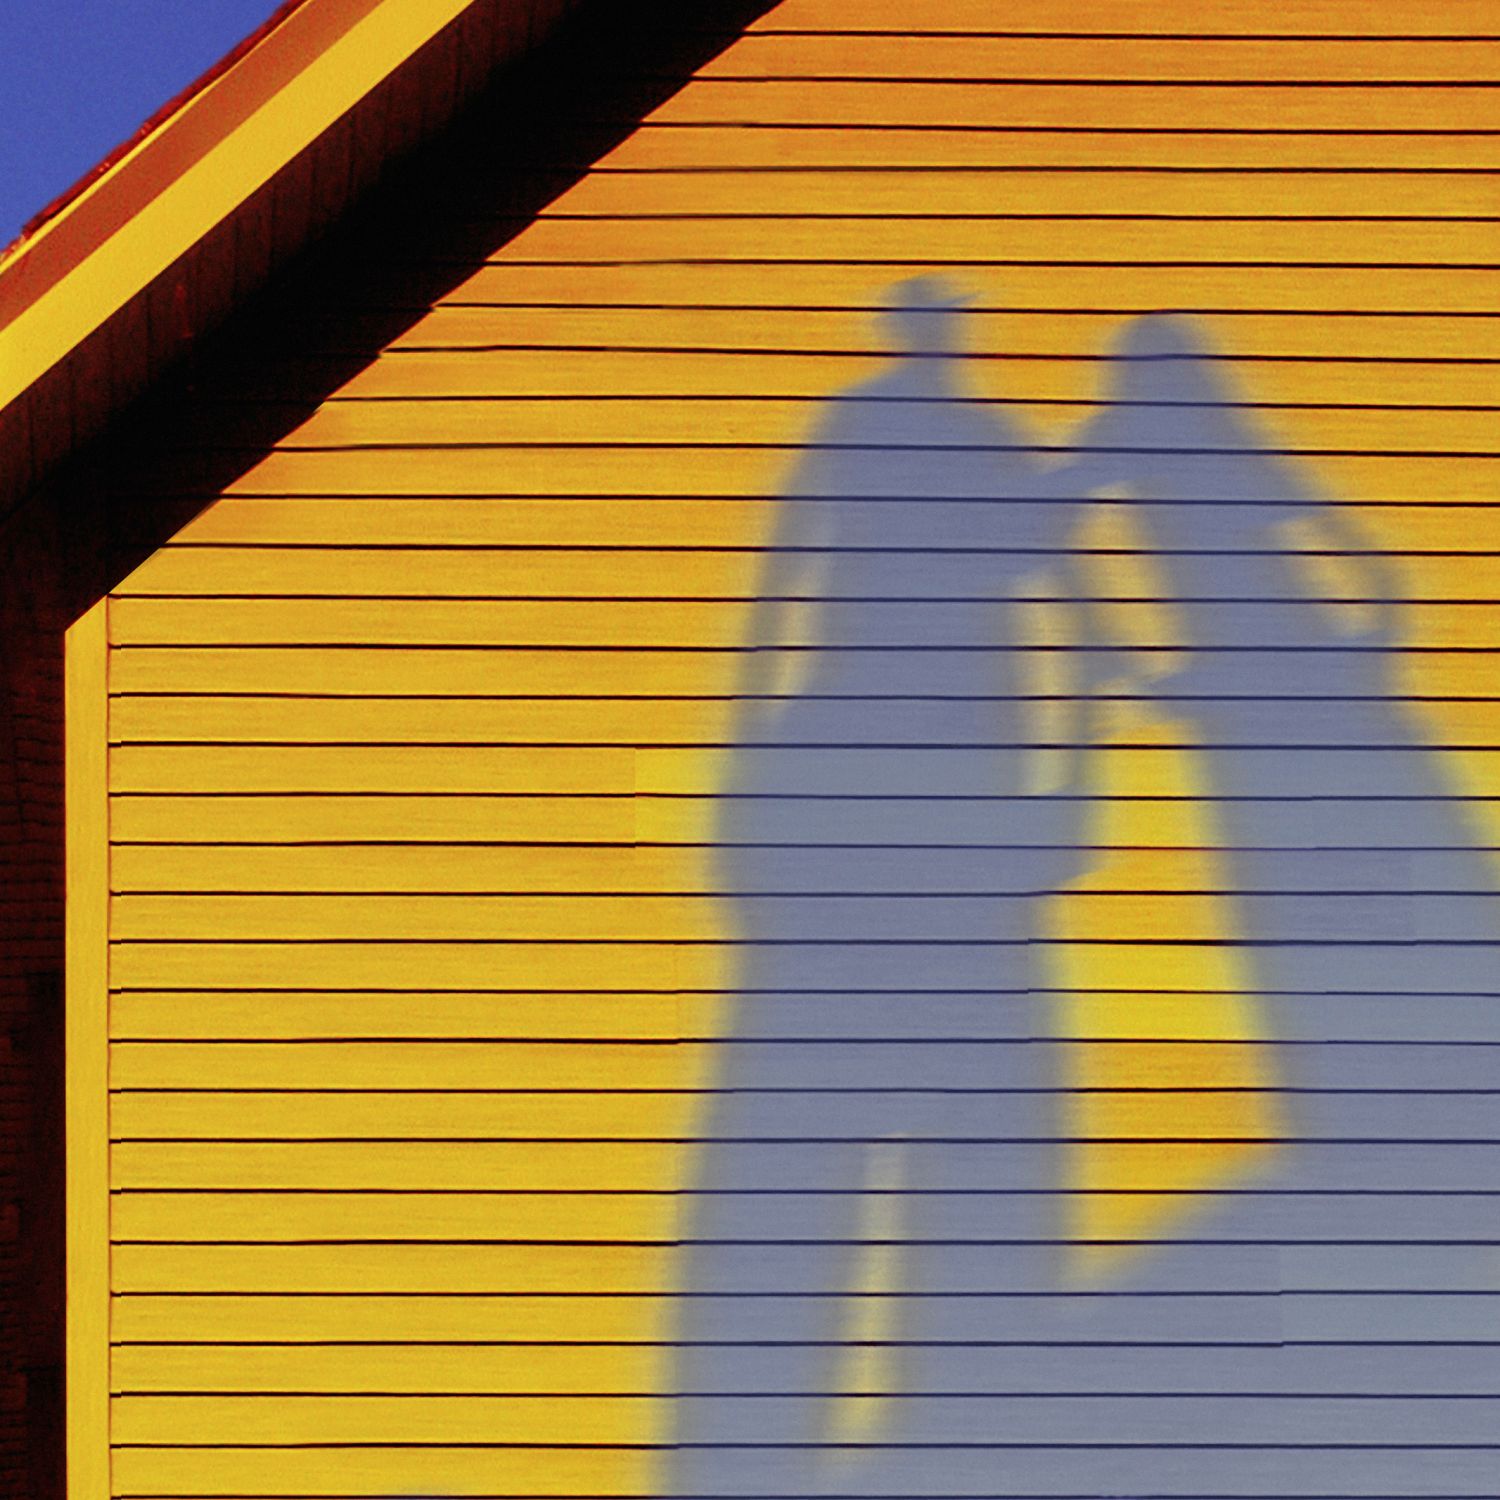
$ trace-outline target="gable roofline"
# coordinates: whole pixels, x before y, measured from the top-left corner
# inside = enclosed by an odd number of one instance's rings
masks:
[[[152,113],[132,134],[24,223],[14,241],[0,249],[0,271],[24,250],[30,250],[34,239],[92,189],[99,180],[140,148],[145,148],[174,117],[182,113],[293,14],[309,0],[285,0],[276,10],[220,59]],[[4,303],[0,303],[0,327],[8,320]]]
[[[573,0],[290,0],[272,18],[40,217],[0,261],[0,515],[62,458],[100,430],[186,343],[219,323],[228,311],[349,207],[388,164],[440,129],[498,67],[532,47]]]

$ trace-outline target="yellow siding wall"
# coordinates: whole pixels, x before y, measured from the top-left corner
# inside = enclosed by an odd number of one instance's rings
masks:
[[[1331,493],[1370,502],[1361,521],[1401,562],[1420,605],[1408,680],[1430,694],[1486,694],[1498,627],[1464,600],[1500,598],[1487,509],[1500,498],[1494,438],[1496,306],[1497,119],[1492,47],[1356,39],[1367,31],[1500,30],[1500,5],[1006,3],[785,0],[115,592],[110,602],[113,1491],[117,1495],[646,1494],[661,1424],[676,1188],[729,972],[705,848],[740,643],[772,503],[819,401],[880,367],[872,310],[892,280],[939,266],[979,294],[980,389],[1017,399],[1038,440],[1061,441],[1099,395],[1100,354],[1130,311],[1199,308],[1282,434]],[[1085,891],[1057,902],[1056,935],[1228,933],[1229,917],[1210,897],[1091,899]],[[1194,792],[1200,771],[1163,722],[1120,724],[1111,790]],[[1170,1032],[1241,1043],[1211,1053],[1226,1082],[1271,1084],[1250,996],[1175,1014]],[[1500,729],[1491,700],[1428,708],[1467,785],[1494,794]],[[1167,1134],[1274,1136],[1276,1105],[1255,1094],[1176,1102]],[[1123,1059],[1101,1042],[1077,1052],[1080,1080],[1202,1077],[1207,1055],[1181,1043]],[[1107,842],[1212,845],[1210,808],[1106,812]],[[1150,854],[1118,854],[1094,885],[1213,888],[1212,856]],[[1150,1147],[1078,1147],[1075,1185],[1128,1185]],[[1077,1218],[1078,1235],[1151,1225],[1166,1208],[1099,1199]],[[1152,1130],[1124,1095],[1078,1105],[1082,1135]],[[1059,1035],[1116,1035],[1123,1019],[1088,994],[1058,1012]],[[1062,945],[1058,975],[1083,986],[1138,956]],[[1254,1145],[1187,1160],[1157,1151],[1157,1181],[1203,1182]],[[1201,972],[1202,950],[1156,951],[1158,982]],[[1217,40],[1204,30],[1308,36]]]

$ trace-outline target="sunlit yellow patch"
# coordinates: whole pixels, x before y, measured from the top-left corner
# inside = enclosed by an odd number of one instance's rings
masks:
[[[1179,805],[1180,837],[1165,841],[1153,802],[1103,800],[1089,841],[1116,847],[1052,906],[1048,934],[1055,938],[1055,983],[1067,996],[1059,1002],[1058,1034],[1079,1043],[1066,1049],[1064,1134],[1072,1138],[1060,1187],[1067,1193],[1068,1274],[1074,1280],[1094,1281],[1125,1272],[1144,1247],[1095,1243],[1114,1239],[1151,1240],[1175,1236],[1207,1193],[1259,1169],[1279,1128],[1273,1074],[1243,953],[1233,947],[1199,945],[1235,937],[1233,898],[1201,893],[1230,889],[1233,877],[1222,854],[1196,751],[1168,748],[1190,739],[1191,727],[1179,721],[1157,720],[1116,730],[1104,743],[1158,746],[1156,752],[1099,755],[1104,798],[1165,796],[1200,799]],[[1085,899],[1102,891],[1179,892],[1168,902],[1151,893],[1135,898]]]
[[[905,1217],[900,1193],[905,1177],[902,1143],[893,1140],[877,1142],[870,1148],[865,1194],[860,1207],[859,1244],[842,1333],[848,1347],[843,1351],[829,1423],[828,1440],[846,1445],[874,1439],[887,1417],[896,1382],[896,1363],[890,1341],[898,1335],[905,1247],[893,1242],[900,1237]]]

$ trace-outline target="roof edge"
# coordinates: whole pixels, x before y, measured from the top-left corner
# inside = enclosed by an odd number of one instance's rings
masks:
[[[285,0],[271,15],[213,65],[154,112],[79,179],[30,216],[10,243],[0,248],[0,270],[48,225],[67,210],[102,177],[142,145],[286,21],[292,13],[307,4],[309,0]]]
[[[348,125],[399,76],[423,71],[421,120],[416,130],[380,132],[380,167],[437,130],[498,64],[529,50],[573,0],[293,0],[71,191],[0,263],[0,513],[62,456],[85,440],[166,363],[170,349],[149,348],[127,381],[114,370],[104,334],[127,314],[149,329],[148,298],[171,272],[175,300],[198,311],[184,331],[196,338],[350,204],[361,185],[329,187],[329,161],[354,150]],[[231,287],[198,297],[193,260],[207,241],[217,245],[215,273],[223,280],[223,242],[242,215],[293,167],[319,158],[318,183],[307,170],[296,230],[279,223],[258,269],[236,266]]]
[[[289,0],[271,18],[151,118],[136,133],[27,224],[20,237],[0,255],[0,332],[79,266],[130,218],[172,185],[304,70],[310,67],[382,0]]]

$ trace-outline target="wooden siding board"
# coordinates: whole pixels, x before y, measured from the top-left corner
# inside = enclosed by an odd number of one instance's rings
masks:
[[[0,468],[3,472],[8,493],[20,493],[30,487],[34,470],[32,450],[31,414],[32,399],[29,394],[0,411]]]
[[[526,8],[520,5],[494,6],[492,24],[489,29],[489,55],[493,66],[503,66],[529,45]]]
[[[1325,39],[1392,35],[1426,35],[1460,41],[1492,32],[1491,8],[1484,4],[1466,12],[1408,12],[1393,23],[1390,14],[1363,6],[1355,0],[1298,0],[1275,15],[1273,25],[1256,0],[1229,0],[1210,11],[1194,13],[1188,25],[1179,10],[1142,11],[1130,0],[1087,0],[1070,8],[1063,27],[1055,7],[1046,0],[1011,0],[999,22],[991,0],[930,0],[918,12],[901,0],[784,0],[748,28],[753,33],[805,30],[853,35],[881,31],[898,35],[958,33],[977,36],[1000,30],[1016,35],[1054,35],[1060,30],[1128,37],[1173,34],[1211,38],[1220,35],[1312,35]],[[729,36],[715,5],[700,8],[697,20],[714,36]]]
[[[219,327],[230,313],[234,304],[237,246],[234,231],[229,225],[221,225],[201,242],[196,276],[197,324],[195,331],[200,340],[206,330]]]
[[[316,241],[342,216],[351,199],[353,148],[353,124],[350,116],[345,116],[318,140],[310,150],[310,163],[306,197],[310,212],[308,241]]]
[[[74,411],[72,403],[72,375],[70,370],[58,369],[50,372],[30,389],[28,403],[31,415],[31,444],[33,473],[40,473],[52,467],[74,442]]]
[[[802,78],[817,81],[849,77],[938,81],[976,79],[995,89],[1042,81],[1081,78],[1100,84],[1143,84],[1195,80],[1281,86],[1385,83],[1391,80],[1421,84],[1471,85],[1500,79],[1494,48],[1483,45],[1436,45],[1429,41],[1344,39],[1334,45],[1323,39],[1268,41],[1217,39],[1208,35],[1081,38],[1055,34],[1030,38],[980,33],[955,38],[917,31],[892,35],[866,34],[855,39],[848,33],[834,30],[787,35],[751,33],[707,63],[695,76],[697,80],[744,78]]]
[[[389,106],[389,85],[383,85],[368,96],[364,107],[354,112],[350,119],[350,201],[359,200],[381,176],[388,162],[387,142],[387,122]]]
[[[271,184],[272,199],[270,247],[270,264],[273,271],[285,263],[293,253],[305,243],[317,217],[311,198],[315,182],[315,161],[312,152],[304,152],[276,174]]]
[[[192,284],[183,267],[178,266],[152,285],[144,299],[146,307],[145,329],[150,367],[160,369],[166,362],[173,362],[186,351],[192,338],[196,312]]]
[[[1464,131],[1491,103],[1486,85],[1461,85],[1449,88],[1393,80],[1339,88],[1297,87],[1269,81],[1244,89],[1226,83],[1163,79],[1136,87],[1101,88],[1092,81],[1045,83],[1020,90],[945,79],[917,89],[902,80],[825,79],[814,89],[805,81],[754,81],[726,78],[703,90],[682,90],[656,114],[659,123],[726,123],[755,120],[856,128],[873,113],[886,124],[900,126],[931,124],[968,127],[1065,126],[1083,116],[1089,126],[1137,129],[1157,128],[1166,120],[1209,122],[1230,112],[1241,125],[1264,129],[1387,131],[1437,129]]]
[[[105,347],[101,355],[101,365],[110,372],[111,398],[127,403],[139,396],[144,389],[150,376],[147,304],[144,299],[136,299],[109,321],[104,331]]]
[[[1135,172],[1154,170],[1207,178],[1224,171],[1280,178],[1344,172],[1379,178],[1444,173],[1456,178],[1493,172],[1498,146],[1493,136],[1463,128],[1416,133],[1283,131],[1273,127],[1219,126],[1199,117],[1139,132],[1099,122],[1082,129],[1026,123],[968,130],[961,125],[891,126],[881,131],[881,160],[873,163],[859,133],[843,127],[763,119],[729,123],[648,121],[613,154],[589,169],[598,176],[656,176],[672,172],[730,170],[778,176],[809,170],[859,171],[875,178],[918,172],[940,187],[942,174],[957,169],[988,172],[999,184],[1040,171],[1069,170],[1081,176],[1104,172],[1124,190]],[[537,169],[563,164],[539,155],[532,165]]]
[[[470,8],[461,18],[456,29],[454,48],[454,106],[460,108],[474,97],[490,79],[494,63],[495,37],[501,5],[492,0]]]
[[[108,1500],[110,1493],[111,1432],[109,1363],[111,1231],[109,1209],[108,985],[110,903],[108,815],[108,638],[106,598],[71,628],[66,649],[67,697],[67,1008],[68,1398],[68,1491],[82,1500]]]
[[[265,283],[272,267],[274,186],[269,184],[250,196],[235,214],[232,225],[235,246],[234,263],[235,276],[234,297],[236,304],[241,304]]]
[[[100,420],[97,414],[109,409],[114,397],[116,375],[110,363],[109,354],[112,342],[107,328],[93,335],[87,348],[79,351],[79,357],[70,362],[67,372],[69,387],[68,400],[76,423],[87,424]],[[93,432],[80,431],[77,435],[81,441]]]
[[[460,50],[464,37],[461,18],[431,43],[437,53],[423,109],[422,139],[429,138],[453,113],[459,101],[459,84],[462,72]]]
[[[387,81],[388,102],[384,107],[386,119],[386,146],[390,159],[397,159],[411,150],[422,138],[424,109],[430,86],[426,79],[417,77],[407,69]]]

